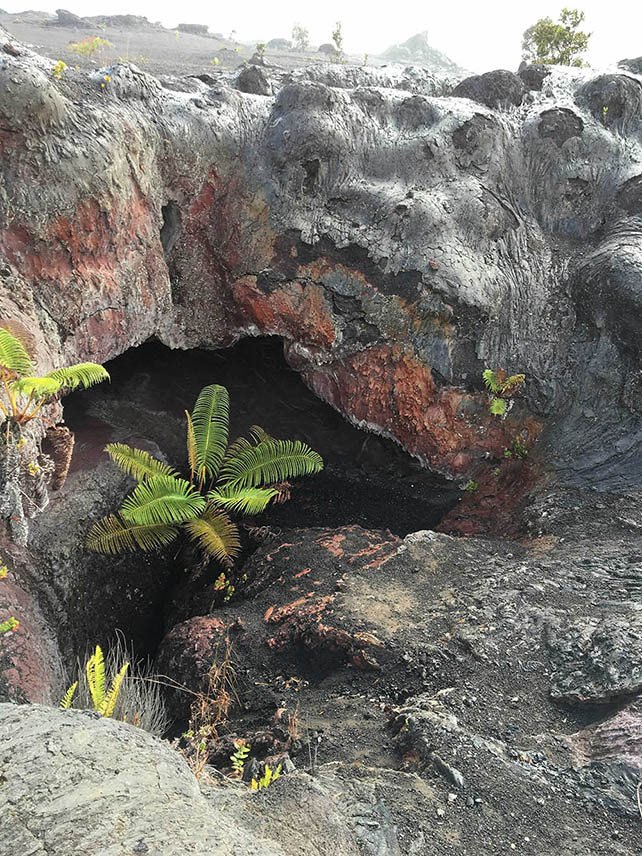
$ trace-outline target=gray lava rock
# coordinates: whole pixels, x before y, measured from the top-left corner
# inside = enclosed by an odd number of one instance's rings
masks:
[[[453,96],[471,99],[492,108],[505,109],[511,106],[519,106],[522,102],[526,90],[523,81],[515,74],[506,70],[495,70],[484,74],[468,77],[458,84],[453,91]]]
[[[265,72],[259,65],[253,64],[249,64],[241,69],[238,74],[236,80],[236,87],[241,91],[250,94],[268,96],[272,94],[272,86]]]
[[[55,11],[58,18],[47,21],[47,24],[57,26],[78,29],[88,29],[92,27],[92,24],[86,19],[64,9],[59,9]]]
[[[642,75],[642,56],[636,58],[628,59],[624,59],[618,62],[618,67],[631,72],[635,74]]]
[[[331,768],[321,768],[319,780],[297,773],[284,776],[261,795],[252,794],[246,785],[219,787],[204,783],[204,795],[180,753],[139,729],[87,712],[33,706],[0,705],[0,856],[54,853],[58,856],[126,856],[133,853],[161,853],[168,856],[190,853],[212,856],[322,856],[331,850],[338,856],[401,856],[390,814],[376,794],[374,782],[344,779]]]
[[[518,74],[527,89],[533,91],[541,91],[545,79],[551,74],[551,70],[549,66],[542,64],[531,64],[521,63]]]
[[[552,677],[551,694],[553,698],[572,703],[605,704],[638,694],[642,691],[642,664],[638,654],[642,647],[642,616],[634,612],[623,615],[606,615],[600,618],[587,616],[567,624],[563,623],[551,631],[549,643],[555,668]]]

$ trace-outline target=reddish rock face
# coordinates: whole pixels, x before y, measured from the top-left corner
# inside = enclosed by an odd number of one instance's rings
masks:
[[[58,705],[62,688],[59,656],[55,642],[37,603],[27,590],[10,574],[0,581],[0,623],[12,616],[20,623],[15,631],[0,635],[0,698],[19,703],[29,702]],[[9,545],[5,543],[4,547],[10,549]],[[5,549],[3,555],[8,555]]]
[[[511,415],[504,421],[489,413],[487,396],[481,393],[473,395],[452,387],[437,387],[433,379],[431,369],[419,360],[411,350],[400,345],[381,345],[371,347],[322,369],[304,369],[303,374],[310,386],[324,399],[356,421],[398,440],[404,447],[434,468],[456,477],[470,476],[479,470],[485,457],[501,458],[526,421]],[[526,423],[529,444],[533,443],[541,427],[530,418]]]

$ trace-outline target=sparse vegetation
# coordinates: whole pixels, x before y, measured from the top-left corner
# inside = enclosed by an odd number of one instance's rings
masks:
[[[88,387],[109,379],[109,375],[103,366],[88,362],[54,370],[41,377],[31,375],[34,369],[31,358],[22,342],[6,328],[0,328],[0,382],[6,397],[6,402],[0,401],[0,412],[4,417],[1,424],[5,427],[5,440],[8,444],[12,433],[22,434],[22,427],[35,418],[44,419],[40,413],[42,407],[51,400],[64,392]]]
[[[512,405],[512,400],[525,381],[525,374],[517,374],[510,376],[502,369],[495,370],[487,369],[483,373],[483,379],[485,384],[491,395],[489,409],[492,415],[504,416],[508,411]]]
[[[281,763],[273,770],[266,762],[263,775],[257,780],[253,778],[251,784],[251,791],[259,791],[267,788],[280,777],[282,767]]]
[[[133,725],[161,737],[167,730],[169,723],[161,693],[160,684],[151,671],[149,664],[135,661],[134,657],[127,649],[119,634],[104,657],[99,645],[84,662],[78,661],[76,669],[76,680],[70,686],[60,704],[60,708],[93,709],[104,715]],[[104,689],[111,680],[109,690]]]
[[[342,23],[338,20],[332,33],[332,38],[337,56],[336,57],[337,61],[343,61],[343,46]]]
[[[292,39],[296,50],[301,51],[306,51],[309,47],[309,34],[308,30],[298,23],[295,23],[292,30]]]
[[[73,42],[68,45],[69,50],[82,56],[89,58],[93,57],[96,53],[100,52],[105,48],[115,46],[108,40],[97,36],[93,36],[78,42]]]
[[[19,625],[19,621],[13,617],[11,617],[0,623],[0,635],[10,632],[15,632]],[[3,563],[0,557],[0,580],[6,578],[8,571],[7,566]]]
[[[108,444],[106,451],[123,472],[137,479],[138,485],[122,504],[118,514],[113,514],[94,525],[88,537],[88,546],[95,551],[110,554],[138,548],[147,552],[175,541],[182,530],[203,549],[204,553],[230,568],[240,549],[239,529],[228,514],[255,515],[261,513],[271,501],[280,502],[290,499],[288,478],[319,472],[323,466],[322,458],[304,442],[279,440],[271,437],[257,425],[250,429],[251,441],[241,437],[228,446],[229,402],[227,390],[220,385],[210,385],[201,390],[191,415],[187,411],[187,448],[190,471],[189,481],[183,478],[170,466],[154,458],[147,452],[122,444]]]
[[[542,18],[524,32],[522,46],[523,59],[530,62],[542,64],[554,64],[579,67],[585,64],[581,56],[587,49],[590,35],[578,29],[585,17],[584,13],[576,9],[569,9],[565,7],[561,11],[558,22],[554,22],[550,17]]]
[[[67,69],[67,64],[61,60],[58,60],[54,65],[51,73],[54,78],[59,80],[62,79],[62,73]]]

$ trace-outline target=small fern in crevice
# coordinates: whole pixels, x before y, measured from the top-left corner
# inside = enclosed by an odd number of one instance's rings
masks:
[[[183,530],[211,557],[228,568],[240,550],[239,530],[228,514],[254,515],[262,513],[271,501],[279,502],[289,498],[289,478],[320,472],[323,466],[322,456],[300,441],[274,439],[256,425],[250,429],[250,439],[240,438],[228,445],[229,401],[227,390],[220,385],[210,385],[201,390],[191,414],[187,412],[187,452],[190,471],[189,481],[145,451],[120,444],[108,444],[106,451],[123,472],[136,478],[139,483],[115,514],[110,515],[94,525],[88,536],[88,546],[95,551],[110,554],[138,548],[147,552],[173,542]]]
[[[490,413],[494,415],[503,416],[508,412],[512,404],[512,400],[525,381],[525,374],[517,374],[509,376],[503,369],[492,370],[487,368],[482,374],[485,385],[491,395],[489,407]]]

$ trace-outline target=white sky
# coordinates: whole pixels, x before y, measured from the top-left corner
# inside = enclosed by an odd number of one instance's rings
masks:
[[[356,54],[366,52],[374,54],[423,30],[428,30],[430,44],[464,67],[479,72],[497,68],[516,70],[520,60],[521,37],[524,29],[543,16],[557,17],[565,0],[522,3],[517,0],[481,0],[433,4],[403,0],[377,4],[376,0],[328,0],[322,3],[306,3],[301,0],[260,0],[223,3],[184,0],[178,5],[167,0],[32,0],[33,6],[51,13],[61,6],[81,15],[133,13],[142,15],[173,28],[178,22],[207,23],[212,32],[220,32],[227,36],[234,30],[241,41],[265,41],[275,37],[289,38],[294,21],[309,29],[312,45],[330,40],[335,21],[341,20],[346,52]],[[587,58],[593,66],[603,67],[623,58],[642,55],[642,0],[575,0],[587,15],[583,29],[593,33]],[[1,5],[15,13],[29,7],[28,2],[0,0]],[[566,0],[567,6],[574,7],[574,0]]]

